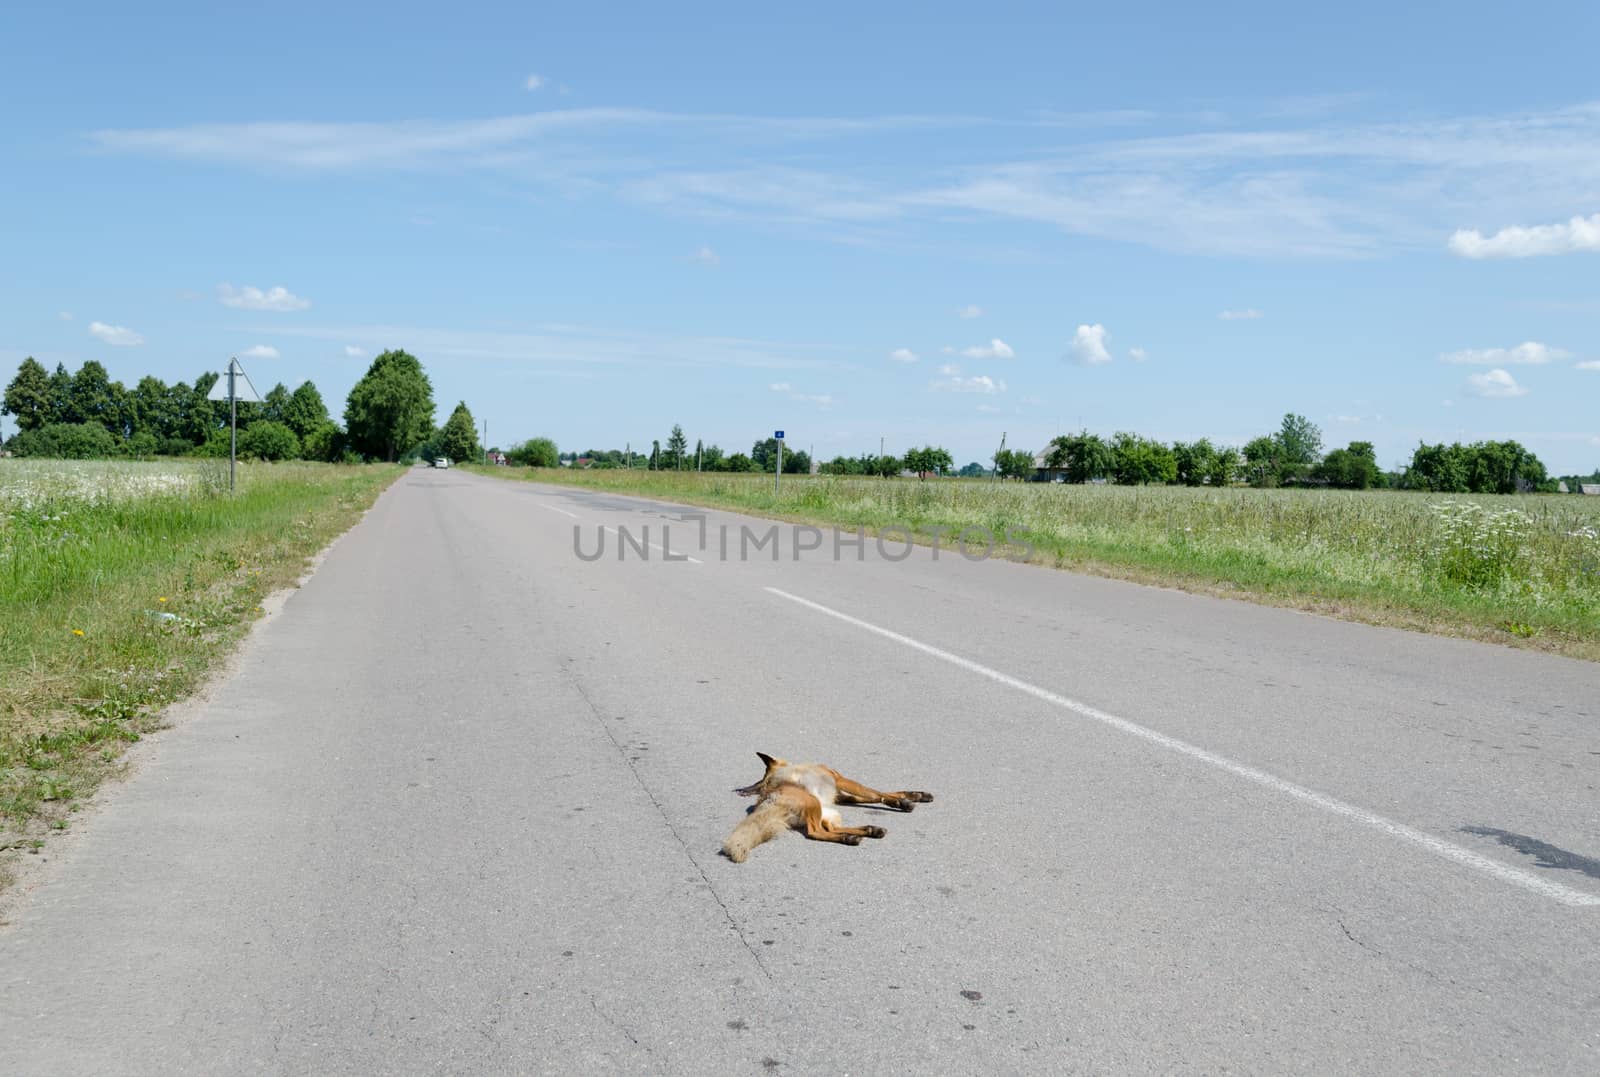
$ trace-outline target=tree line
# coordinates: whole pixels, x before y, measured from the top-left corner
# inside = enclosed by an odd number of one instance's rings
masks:
[[[221,375],[211,370],[192,381],[168,383],[145,375],[131,390],[111,378],[102,363],[87,360],[74,374],[58,363],[53,373],[28,356],[6,389],[0,413],[13,416],[19,430],[4,446],[18,456],[76,457],[225,456],[229,450],[230,403],[207,398]],[[388,350],[376,357],[346,399],[342,425],[332,419],[320,391],[309,379],[291,391],[279,382],[258,402],[237,401],[238,452],[246,458],[338,461],[434,459],[442,455],[456,462],[479,459],[482,453],[475,421],[463,400],[440,428],[433,425],[435,409],[431,383],[419,360],[403,350]],[[554,467],[554,445],[548,454]]]

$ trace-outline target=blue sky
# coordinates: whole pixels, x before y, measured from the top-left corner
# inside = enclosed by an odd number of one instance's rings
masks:
[[[145,373],[188,380],[238,354],[259,388],[312,378],[335,411],[377,350],[402,346],[423,359],[443,418],[463,398],[498,444],[548,434],[565,450],[646,444],[680,422],[689,436],[743,450],[776,427],[821,456],[943,443],[961,463],[1079,428],[1240,443],[1300,411],[1322,426],[1327,447],[1371,439],[1385,467],[1406,459],[1417,441],[1516,437],[1560,473],[1600,466],[1600,95],[1591,76],[1600,7],[1572,4],[1116,5],[825,4],[774,14],[769,5],[309,5],[290,2],[213,14],[210,6],[38,5],[0,15],[0,373],[30,353],[50,365],[96,359],[130,386]]]

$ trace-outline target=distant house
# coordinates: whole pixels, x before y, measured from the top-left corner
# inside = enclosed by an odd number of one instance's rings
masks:
[[[1600,484],[1580,484],[1580,490],[1582,494],[1592,496],[1600,496]]]
[[[1570,492],[1569,488],[1565,482],[1566,481],[1558,481],[1557,492],[1562,494],[1566,494]]]
[[[1049,450],[1034,453],[1034,471],[1030,481],[1039,482],[1067,482],[1066,469],[1062,467],[1052,467],[1047,464]]]

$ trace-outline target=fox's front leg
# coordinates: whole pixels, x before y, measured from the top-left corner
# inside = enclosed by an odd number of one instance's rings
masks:
[[[902,811],[909,812],[913,810],[915,803],[933,801],[932,794],[919,791],[905,791],[881,792],[842,776],[834,772],[837,791],[842,801],[847,803],[870,804],[884,804]]]

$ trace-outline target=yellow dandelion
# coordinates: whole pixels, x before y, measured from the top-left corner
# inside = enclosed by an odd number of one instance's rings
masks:
[[[73,629],[72,632],[75,636],[83,637],[85,634],[83,630],[79,629]]]
[[[158,596],[158,603],[166,603],[168,600],[166,596]]]

